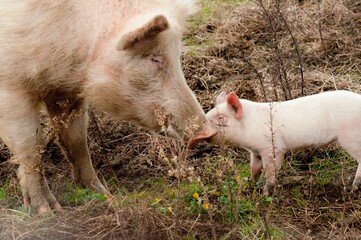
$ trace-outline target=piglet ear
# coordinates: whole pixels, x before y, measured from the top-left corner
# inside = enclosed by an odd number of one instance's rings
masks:
[[[243,108],[241,103],[239,99],[235,93],[233,92],[227,96],[227,102],[228,106],[232,108],[233,109],[235,113],[235,117],[236,119],[240,119],[242,117],[243,113]]]
[[[165,16],[161,15],[157,15],[147,22],[138,28],[125,34],[119,41],[117,45],[117,50],[125,50],[133,48],[137,43],[141,43],[141,42],[153,39],[155,36],[169,28],[169,24],[168,21]]]
[[[216,105],[218,105],[226,101],[227,97],[227,94],[224,92],[222,92],[217,96],[216,101]]]

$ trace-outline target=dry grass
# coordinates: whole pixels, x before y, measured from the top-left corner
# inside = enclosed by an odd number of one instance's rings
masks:
[[[348,191],[352,177],[356,169],[356,163],[331,145],[326,151],[310,150],[291,155],[282,172],[276,196],[266,200],[258,193],[260,184],[250,184],[242,172],[248,164],[246,152],[233,149],[211,147],[204,143],[191,150],[184,149],[176,141],[152,135],[141,129],[110,120],[101,114],[91,114],[91,123],[89,129],[89,144],[94,164],[101,179],[107,182],[109,188],[120,202],[113,204],[94,200],[78,203],[62,201],[65,210],[46,216],[30,216],[20,208],[21,198],[14,167],[6,161],[11,155],[5,146],[0,145],[0,190],[5,188],[6,198],[0,199],[0,235],[2,239],[187,239],[257,239],[271,237],[278,239],[358,239],[361,234],[361,194]],[[283,100],[335,89],[347,89],[361,93],[361,2],[354,0],[293,1],[279,0],[256,0],[251,2],[239,3],[232,1],[203,1],[209,4],[219,6],[208,13],[201,12],[192,23],[192,27],[185,37],[186,47],[183,62],[184,71],[189,83],[206,111],[213,107],[215,96],[221,91],[234,91],[241,97],[259,101]],[[46,170],[52,190],[58,198],[66,193],[73,193],[63,185],[70,177],[68,165],[55,145],[51,140],[46,148],[47,157]],[[209,203],[211,208],[195,213],[189,211],[189,205],[194,199],[186,200],[195,181],[204,203]],[[222,204],[216,192],[221,192],[229,204]],[[164,197],[158,205],[151,202],[159,195]],[[241,214],[232,214],[239,206],[245,206]],[[234,184],[230,188],[229,179],[236,179]],[[155,184],[161,178],[163,182]]]

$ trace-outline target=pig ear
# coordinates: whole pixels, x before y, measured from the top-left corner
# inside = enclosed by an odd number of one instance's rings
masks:
[[[226,101],[227,97],[227,94],[224,92],[222,92],[217,96],[216,101],[216,105],[218,105]]]
[[[236,119],[240,119],[242,117],[243,113],[243,108],[241,103],[239,99],[235,93],[233,92],[227,96],[227,102],[230,107],[235,111],[235,117]]]
[[[165,16],[161,15],[157,15],[148,22],[146,23],[142,26],[134,31],[128,33],[123,36],[119,41],[117,45],[117,50],[126,50],[131,48],[136,44],[146,40],[151,39],[157,35],[158,34],[164,31],[169,28],[169,24]]]

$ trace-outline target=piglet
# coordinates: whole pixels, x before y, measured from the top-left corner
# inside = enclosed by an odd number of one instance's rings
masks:
[[[358,161],[358,166],[353,184],[353,189],[358,190],[361,184],[361,95],[347,91],[331,91],[282,102],[258,103],[238,98],[234,92],[227,95],[223,92],[216,98],[216,106],[206,114],[211,123],[218,127],[218,134],[209,139],[211,143],[222,144],[247,149],[251,156],[251,174],[253,179],[258,179],[263,169],[266,181],[264,188],[264,195],[268,196],[272,191],[276,181],[276,177],[284,159],[284,155],[287,151],[309,146],[321,146],[335,141],[353,157]]]

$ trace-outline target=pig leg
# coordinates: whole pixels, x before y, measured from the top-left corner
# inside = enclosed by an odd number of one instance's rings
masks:
[[[96,191],[103,193],[108,193],[108,192],[96,175],[95,171],[92,164],[87,143],[87,134],[88,116],[86,110],[82,101],[75,99],[67,99],[63,100],[51,98],[46,101],[49,114],[58,133],[58,144],[62,150],[66,158],[68,159],[72,166],[72,171],[74,179],[82,185]]]
[[[359,155],[358,162],[358,166],[354,180],[352,186],[353,186],[353,190],[359,190],[361,186],[361,155]]]
[[[44,143],[41,134],[38,104],[29,97],[24,94],[18,95],[13,91],[2,90],[0,93],[0,135],[5,144],[9,147],[13,155],[13,162],[19,164],[18,175],[22,192],[24,199],[24,208],[31,206],[41,214],[50,210],[51,208],[56,209],[61,209],[60,205],[50,191],[43,172],[43,164],[41,156]]]
[[[258,179],[262,172],[263,167],[262,160],[261,156],[256,152],[251,151],[251,170],[251,179],[254,180],[258,180]]]
[[[352,157],[356,159],[358,163],[358,167],[356,171],[355,177],[352,186],[354,191],[355,190],[359,190],[361,186],[361,142],[359,141],[352,141],[352,139],[361,139],[361,136],[355,136],[351,135],[353,136],[348,136],[343,138],[339,138],[338,141],[341,147],[343,147]],[[356,134],[361,135],[356,132],[351,132]]]
[[[273,158],[273,154],[268,151],[267,151],[263,153],[262,154],[262,158],[263,168],[265,172],[266,182],[265,186],[264,187],[264,194],[265,196],[269,196],[272,192],[276,182],[277,175],[282,165],[282,163],[284,159],[284,153],[282,152],[276,151]]]

